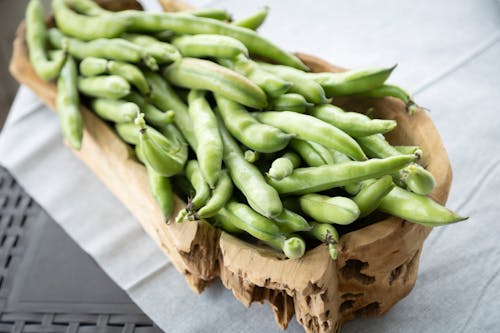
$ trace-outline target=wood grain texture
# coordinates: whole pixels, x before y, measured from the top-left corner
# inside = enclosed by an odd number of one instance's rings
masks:
[[[342,236],[339,245],[339,257],[337,261],[331,260],[326,245],[309,250],[302,259],[290,260],[268,248],[250,244],[218,230],[203,221],[178,224],[165,221],[149,190],[145,168],[136,160],[129,147],[119,139],[114,130],[82,105],[81,110],[85,125],[82,149],[74,153],[88,165],[108,188],[117,196],[138,220],[149,235],[167,255],[195,292],[201,293],[217,276],[241,303],[248,307],[252,302],[269,301],[279,327],[286,328],[294,314],[307,332],[337,332],[345,321],[360,316],[380,315],[410,292],[415,283],[423,242],[432,229],[392,217]],[[401,102],[392,98],[378,99],[336,99],[335,103],[350,110],[364,111],[373,106],[377,116],[398,121],[398,128],[388,136],[391,142],[399,144],[419,144],[426,153],[425,165],[436,177],[436,187],[431,196],[442,204],[446,202],[451,182],[451,170],[447,155],[437,131],[427,114],[422,111],[413,116],[407,115]],[[45,82],[38,78],[29,62],[23,23],[18,30],[9,71],[17,80],[31,88],[49,107],[54,108],[56,89],[54,82]],[[314,71],[343,71],[313,56],[297,54]],[[186,6],[170,0],[162,2],[168,10],[184,10]],[[185,204],[176,196],[174,216]],[[124,1],[117,9],[127,8]]]

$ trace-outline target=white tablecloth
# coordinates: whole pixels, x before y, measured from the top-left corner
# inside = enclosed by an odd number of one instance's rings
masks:
[[[287,48],[314,54],[344,67],[399,64],[390,81],[407,87],[421,104],[428,107],[447,148],[454,170],[454,180],[448,206],[471,218],[468,222],[434,230],[425,244],[417,284],[412,292],[383,317],[357,320],[346,324],[344,332],[498,332],[500,325],[500,226],[499,220],[500,158],[500,108],[497,100],[500,89],[500,29],[499,2],[494,0],[388,1],[353,0],[289,1],[246,1],[242,0],[198,1],[191,2],[199,6],[227,8],[240,18],[269,3],[272,12],[260,33]],[[21,87],[0,138],[0,163],[9,169],[21,184],[67,232],[132,298],[165,332],[278,332],[268,305],[254,305],[248,310],[217,282],[200,296],[194,295],[166,257],[147,236],[128,211],[62,143],[57,116],[45,107],[27,88]],[[289,332],[302,332],[301,327],[293,319]]]

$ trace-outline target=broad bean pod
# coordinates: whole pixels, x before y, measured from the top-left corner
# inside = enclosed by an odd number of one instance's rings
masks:
[[[259,122],[242,106],[218,94],[214,94],[218,107],[218,113],[229,131],[235,138],[246,146],[258,152],[269,153],[279,151],[283,149],[294,135],[287,134],[275,127]]]
[[[233,25],[253,30],[256,30],[263,24],[267,17],[269,12],[269,8],[268,6],[264,6],[264,7],[255,13],[247,17],[232,23]]]
[[[96,98],[90,102],[93,111],[103,119],[117,123],[128,123],[133,122],[135,118],[140,111],[140,108],[134,103],[116,99]]]
[[[320,84],[328,97],[349,95],[370,90],[381,86],[388,78],[396,66],[385,68],[375,68],[352,70],[336,73],[327,72],[321,73],[308,73],[307,76],[311,79]]]
[[[124,97],[124,99],[130,102],[134,103],[139,107],[141,112],[142,112],[147,123],[156,127],[162,128],[166,125],[173,123],[175,118],[175,112],[171,110],[165,112],[161,111],[153,105],[149,103],[139,94],[133,91],[131,93]]]
[[[78,82],[78,90],[84,94],[88,96],[100,98],[115,99],[119,99],[129,94],[130,92],[130,86],[128,82],[120,76],[114,75],[105,76],[85,77],[79,77]]]
[[[82,40],[94,40],[100,38],[113,38],[119,36],[125,32],[129,23],[120,17],[115,15],[105,15],[96,17],[80,15],[69,8],[64,0],[52,0],[52,7],[57,26],[66,34]]]
[[[351,137],[344,132],[332,125],[312,116],[288,111],[279,111],[277,112],[263,112],[255,114],[256,119],[263,123],[273,126],[289,134],[295,134],[297,139],[313,141],[327,147],[335,149],[357,160],[367,160],[366,156],[357,142]]]
[[[66,0],[70,7],[76,11],[77,13],[82,14],[88,16],[98,16],[112,14],[113,12],[105,9],[98,5],[95,1],[91,0]]]
[[[356,203],[351,199],[339,196],[335,197],[331,197],[317,194],[306,194],[300,198],[300,205],[302,210],[308,215],[319,222],[326,223],[331,223],[345,225],[350,224],[356,220],[357,220],[360,215],[360,210]]]
[[[360,217],[364,217],[368,215],[377,209],[380,203],[385,196],[391,191],[394,186],[391,175],[388,175],[376,180],[367,180],[361,183],[361,189],[352,199],[358,206],[360,210]]]
[[[46,52],[47,36],[47,29],[45,23],[45,19],[43,7],[39,0],[30,0],[26,10],[26,40],[28,47],[30,61],[34,68],[38,76],[44,80],[50,80],[56,78],[59,74],[65,62],[66,57],[64,52],[56,52],[50,60]]]
[[[256,166],[246,161],[244,158],[240,148],[235,140],[231,136],[219,118],[219,127],[224,149],[223,161],[228,169],[234,184],[244,195],[252,208],[264,216],[272,218],[281,214],[283,207],[277,191],[272,187],[266,183],[264,177]]]
[[[382,200],[378,208],[381,211],[408,221],[432,227],[453,223],[465,220],[469,218],[461,216],[439,204],[430,198],[422,195],[419,195],[395,186]]]
[[[415,160],[415,155],[400,155],[382,159],[373,159],[361,162],[357,161],[346,162],[341,164],[327,165],[317,167],[299,168],[295,169],[291,175],[279,181],[268,179],[268,183],[276,189],[281,194],[301,194],[312,193],[346,185],[368,179],[379,177],[396,172]]]
[[[420,159],[423,157],[424,153],[423,149],[421,147],[417,146],[394,146],[395,149],[401,154],[414,154]]]
[[[296,259],[301,258],[304,254],[306,249],[306,245],[304,240],[298,235],[290,235],[286,237],[278,237],[274,239],[265,241],[263,242],[275,249],[280,250],[284,253],[287,258],[292,259]]]
[[[158,204],[165,218],[167,223],[168,223],[174,209],[174,203],[172,187],[171,183],[168,177],[165,177],[159,174],[145,162],[145,159],[139,145],[136,145],[135,149],[138,159],[145,164],[149,183],[151,192],[155,200]]]
[[[80,105],[79,96],[77,88],[77,82],[78,76],[76,65],[72,57],[68,56],[62,68],[57,83],[56,110],[59,117],[63,136],[73,149],[80,150],[83,136],[83,120],[79,109]]]
[[[132,123],[118,123],[116,124],[115,125],[115,129],[120,138],[126,142],[133,145],[138,145],[140,140],[139,137],[139,132],[137,129],[136,125]]]
[[[167,67],[163,72],[164,77],[172,84],[178,86],[191,89],[195,89],[208,90],[244,105],[257,108],[261,108],[267,106],[267,101],[265,93],[255,84],[245,77],[224,67],[207,60],[191,58],[184,58]]]
[[[329,102],[323,89],[320,84],[308,77],[306,73],[300,70],[286,66],[269,64],[260,62],[259,64],[261,68],[275,75],[292,84],[289,90],[290,92],[297,93],[305,97],[306,101],[316,104],[321,104]]]
[[[231,14],[225,10],[224,9],[210,8],[202,8],[198,9],[195,9],[186,11],[185,13],[188,14],[198,17],[202,17],[207,18],[214,19],[222,21],[231,21],[232,19]]]
[[[232,201],[225,205],[227,209],[239,219],[231,221],[236,227],[245,231],[257,239],[265,241],[269,241],[283,236],[280,231],[278,226],[270,219],[258,213],[248,206],[244,204]]]
[[[261,88],[268,96],[275,97],[279,97],[290,89],[291,83],[284,80],[279,77],[261,69],[259,65],[252,60],[240,55],[233,59],[218,59],[219,63],[224,66],[239,73],[247,78]]]
[[[260,153],[252,150],[245,150],[244,155],[244,159],[250,163],[255,163],[260,157]]]
[[[236,224],[243,224],[243,221],[235,222],[234,221],[239,218],[237,217],[225,207],[224,207],[219,210],[215,216],[215,225],[225,231],[231,234],[240,234],[245,231],[236,226]]]
[[[197,160],[192,160],[187,163],[186,168],[186,176],[189,180],[195,190],[195,196],[190,200],[186,209],[189,213],[194,212],[205,205],[205,203],[209,200],[210,196],[210,189],[201,172],[200,167]]]
[[[158,69],[156,61],[152,58],[143,52],[141,48],[130,42],[121,38],[107,39],[102,38],[89,41],[82,41],[78,39],[65,36],[56,28],[52,28],[48,30],[48,36],[50,44],[55,48],[62,49],[66,51],[77,59],[83,59],[91,57],[104,58],[114,60],[134,63],[138,63],[142,61],[149,67],[154,70]]]
[[[420,108],[414,101],[410,94],[400,87],[395,85],[384,84],[378,87],[376,87],[370,90],[360,92],[351,96],[367,97],[378,98],[389,97],[393,97],[400,100],[405,104],[405,108],[407,112],[411,115],[416,113]]]
[[[300,157],[296,154],[292,152],[287,152],[281,157],[273,161],[267,175],[273,179],[280,180],[288,176],[292,173],[295,168],[299,166],[301,161]]]
[[[311,167],[315,167],[330,164],[335,164],[331,154],[329,150],[323,146],[314,142],[296,139],[292,139],[290,142],[290,147],[297,152],[306,163],[308,165]]]
[[[241,54],[248,57],[248,51],[244,44],[238,40],[228,36],[208,34],[198,34],[196,35],[186,35],[174,38],[172,42],[173,46],[175,46],[184,57],[205,58],[209,57],[216,58],[234,58]]]
[[[202,175],[212,189],[215,187],[221,171],[223,154],[223,147],[219,131],[216,117],[205,97],[205,91],[191,90],[188,96],[189,106],[189,114],[192,121],[197,142],[202,142],[197,148],[196,153]]]
[[[313,104],[306,101],[306,100],[302,95],[294,93],[286,93],[288,94],[283,94],[271,100],[269,109],[275,111],[291,111],[301,113],[306,113],[307,109],[313,106]]]
[[[186,105],[175,92],[169,84],[158,74],[151,71],[145,71],[144,74],[151,88],[151,93],[148,100],[162,111],[173,110],[175,113],[174,122],[190,145],[195,152],[198,144],[197,143],[192,122],[189,113],[188,108]]]
[[[283,209],[282,213],[272,219],[278,226],[281,232],[285,234],[289,234],[295,232],[311,230],[311,227],[307,221],[300,215],[292,211],[287,209]]]
[[[433,175],[418,164],[413,163],[406,168],[397,173],[395,176],[397,182],[405,184],[410,190],[418,194],[425,195],[429,194],[433,189],[435,185],[435,181]],[[360,144],[365,152],[371,157],[381,158],[401,155],[401,153],[387,142],[383,135],[379,134],[357,138],[357,140]]]
[[[396,121],[392,120],[378,119],[371,119],[363,114],[355,112],[346,112],[338,107],[330,104],[316,106],[310,109],[308,113],[313,116],[326,122],[338,128],[353,137],[367,136],[379,133],[386,133],[393,130],[397,125]]]
[[[227,170],[222,170],[216,185],[212,193],[210,198],[203,207],[200,208],[195,214],[195,219],[202,218],[209,218],[215,216],[225,205],[230,199],[232,195],[233,191],[233,184]]]
[[[310,222],[312,229],[306,232],[311,236],[327,244],[329,248],[329,252],[332,259],[336,260],[338,256],[337,244],[339,240],[339,236],[337,230],[331,224],[314,222]]]
[[[122,36],[125,40],[133,43],[142,48],[147,49],[147,54],[154,58],[158,64],[169,64],[178,60],[181,58],[181,54],[180,54],[178,49],[172,45],[168,43],[160,41],[153,37],[148,35],[127,33]]]
[[[125,22],[128,31],[157,32],[167,30],[173,31],[177,34],[213,34],[229,36],[239,40],[245,45],[251,54],[261,56],[281,64],[304,70],[308,69],[296,56],[280,48],[250,29],[243,28],[209,18],[196,17],[191,15],[171,13],[148,13],[130,10],[114,14],[121,22]],[[120,33],[114,36],[122,34]]]
[[[168,177],[182,172],[188,156],[187,146],[183,141],[180,134],[174,126],[170,125],[167,131],[160,132],[151,127],[146,127],[142,113],[135,120],[139,133],[139,144],[143,153],[145,162],[158,173],[163,176]]]

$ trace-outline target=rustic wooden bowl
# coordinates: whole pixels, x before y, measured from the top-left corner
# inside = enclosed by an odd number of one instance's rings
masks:
[[[338,260],[332,261],[324,244],[308,251],[303,258],[296,260],[285,259],[270,249],[250,244],[214,228],[204,221],[167,225],[160,210],[150,192],[145,168],[136,160],[130,149],[107,124],[82,105],[81,109],[85,127],[82,148],[74,153],[88,165],[108,188],[124,203],[162,250],[168,255],[178,271],[184,274],[189,286],[198,294],[218,276],[238,300],[248,307],[253,302],[269,301],[279,327],[286,328],[294,313],[307,332],[337,332],[345,321],[361,316],[376,316],[384,313],[399,300],[408,294],[415,283],[423,242],[432,229],[393,217],[343,235],[340,240]],[[422,111],[413,116],[407,114],[402,103],[392,98],[379,99],[341,99],[334,101],[346,109],[361,110],[374,106],[377,117],[397,120],[398,128],[388,136],[393,144],[421,145],[425,152],[424,165],[436,178],[436,187],[431,196],[444,205],[448,195],[452,176],[449,161],[439,135],[430,118]],[[45,82],[36,75],[29,61],[24,24],[20,24],[16,36],[10,70],[15,79],[29,87],[50,107],[54,108],[57,90],[54,82]],[[314,71],[343,71],[313,56],[297,54]],[[135,1],[120,1],[119,10],[136,6]],[[166,1],[167,9],[186,9],[177,2]],[[175,197],[175,213],[186,205]]]

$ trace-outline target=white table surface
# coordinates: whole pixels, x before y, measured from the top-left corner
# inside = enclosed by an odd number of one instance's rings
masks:
[[[390,1],[342,0],[292,1],[197,0],[190,2],[196,6],[227,8],[238,18],[251,13],[265,4],[271,5],[271,12],[260,32],[265,36],[290,50],[314,54],[333,63],[350,68],[399,63],[390,81],[408,88],[420,104],[432,110],[430,114],[442,136],[454,169],[454,179],[448,206],[471,218],[467,222],[434,230],[425,243],[417,282],[413,291],[381,318],[361,319],[346,324],[343,332],[493,332],[500,331],[500,193],[500,109],[498,99],[500,88],[500,2],[492,0]],[[198,297],[189,290],[183,278],[142,230],[139,224],[87,167],[62,144],[57,117],[26,88],[21,87],[0,137],[0,163],[10,171],[27,191],[103,269],[165,332],[279,332],[268,305],[254,305],[248,310],[240,304],[218,282]],[[302,329],[293,319],[288,331],[301,333]],[[146,1],[149,7],[155,7],[152,1]]]

